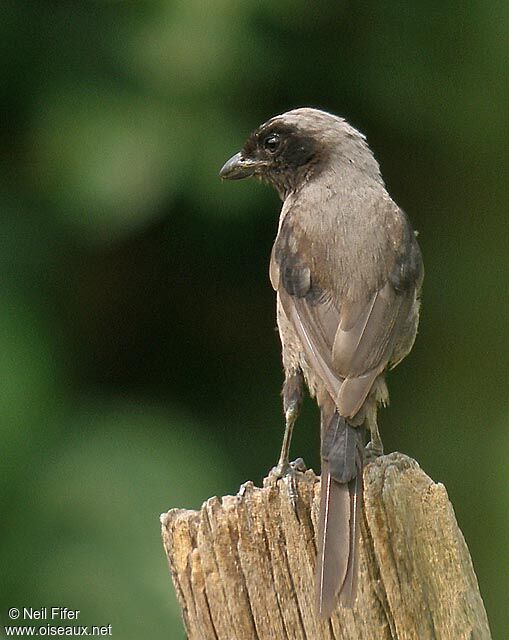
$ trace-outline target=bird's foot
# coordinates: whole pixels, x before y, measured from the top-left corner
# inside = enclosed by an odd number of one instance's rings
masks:
[[[298,498],[297,483],[298,475],[306,472],[307,468],[303,459],[298,457],[295,461],[291,462],[280,461],[269,473],[269,477],[277,482],[277,481],[282,480],[286,487],[289,499],[295,512],[297,512],[297,502]]]
[[[365,462],[368,463],[374,461],[375,459],[384,455],[384,451],[383,446],[381,442],[375,442],[374,443],[372,439],[364,448],[364,452]]]
[[[307,471],[307,468],[303,459],[300,457],[295,460],[291,462],[285,461],[281,461],[274,467],[273,467],[269,473],[269,475],[277,480],[282,479],[288,475],[296,474],[294,473],[298,472],[303,473]]]

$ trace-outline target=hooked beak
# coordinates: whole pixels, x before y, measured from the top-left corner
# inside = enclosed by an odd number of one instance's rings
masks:
[[[219,176],[223,179],[237,180],[246,178],[251,176],[261,167],[261,163],[244,157],[240,151],[232,157],[224,164],[219,173]]]

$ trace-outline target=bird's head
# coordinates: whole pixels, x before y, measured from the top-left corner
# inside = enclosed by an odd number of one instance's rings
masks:
[[[347,163],[358,166],[374,163],[375,172],[379,174],[378,167],[362,135],[343,119],[320,110],[309,108],[299,108],[274,117],[257,128],[247,139],[242,150],[227,161],[219,172],[222,179],[240,179],[255,176],[273,185],[283,198],[289,193],[318,174],[325,168],[334,164],[334,159],[340,164]]]

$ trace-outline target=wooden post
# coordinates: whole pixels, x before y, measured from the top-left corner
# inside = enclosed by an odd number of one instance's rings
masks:
[[[299,479],[297,513],[293,509],[284,483],[266,479],[261,490],[246,482],[237,496],[209,499],[199,511],[173,509],[161,516],[163,541],[189,640],[471,640],[490,640],[489,626],[469,553],[444,486],[433,482],[411,458],[394,452],[366,466],[364,477],[364,517],[362,522],[358,597],[353,610],[338,608],[330,621],[317,619],[314,609],[315,534],[319,499],[319,479],[309,470]]]

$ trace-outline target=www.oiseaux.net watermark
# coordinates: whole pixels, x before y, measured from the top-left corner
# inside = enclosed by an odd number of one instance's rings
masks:
[[[60,606],[38,608],[28,607],[11,607],[8,611],[8,617],[13,624],[4,625],[0,629],[4,637],[77,637],[81,636],[100,637],[112,636],[112,625],[84,625],[78,624],[81,611]]]

